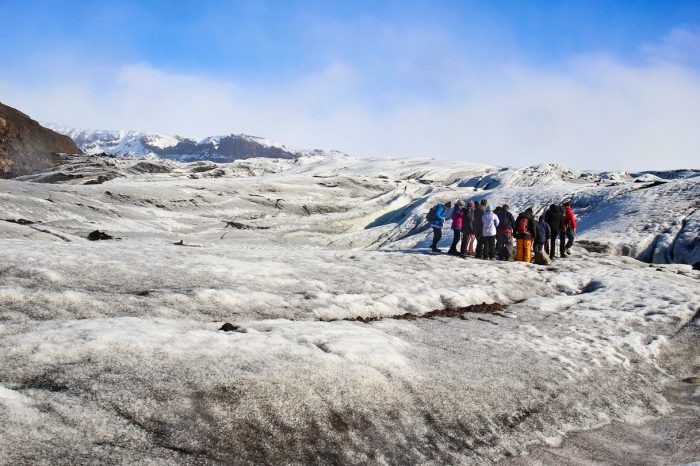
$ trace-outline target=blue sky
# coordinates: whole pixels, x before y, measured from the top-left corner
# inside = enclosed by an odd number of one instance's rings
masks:
[[[524,165],[556,160],[578,168],[669,168],[696,164],[700,141],[693,128],[699,127],[700,81],[700,1],[397,1],[269,1],[265,2],[195,1],[0,1],[5,46],[0,48],[0,100],[44,121],[89,128],[134,128],[196,137],[229,132],[252,133],[300,147],[338,148],[354,155],[391,156],[432,156],[505,165]]]

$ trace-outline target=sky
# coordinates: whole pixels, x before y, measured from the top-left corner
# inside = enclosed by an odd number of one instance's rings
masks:
[[[298,148],[337,149],[354,156],[429,157],[511,166],[558,162],[576,169],[621,170],[700,168],[700,1],[546,1],[360,1],[69,1],[1,0],[0,101],[45,122],[90,129],[134,129],[195,138],[232,133],[253,134]]]

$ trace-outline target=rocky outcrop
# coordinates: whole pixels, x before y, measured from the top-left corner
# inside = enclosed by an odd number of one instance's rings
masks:
[[[82,153],[71,138],[55,132],[42,126],[37,122],[18,110],[0,103],[0,177],[6,178],[35,173],[54,167],[60,162],[56,153],[78,154]]]

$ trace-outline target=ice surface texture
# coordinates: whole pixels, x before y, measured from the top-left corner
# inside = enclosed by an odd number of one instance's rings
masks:
[[[697,177],[635,183],[632,177],[610,182],[597,175],[568,174],[548,166],[512,173],[476,165],[394,160],[362,160],[345,157],[305,157],[298,160],[253,160],[227,165],[180,164],[159,161],[165,172],[133,170],[138,161],[112,160],[117,177],[97,185],[40,183],[0,180],[0,463],[96,464],[425,463],[473,464],[523,453],[537,443],[555,444],[570,432],[604,424],[614,419],[637,422],[670,409],[660,392],[667,380],[697,374],[700,358],[698,345],[699,273],[684,264],[651,265],[615,253],[639,254],[688,263],[697,260]],[[487,197],[494,203],[508,202],[514,211],[573,196],[581,237],[595,253],[576,246],[572,257],[547,266],[467,260],[427,253],[423,216],[434,201]],[[456,309],[486,302],[507,305],[505,312],[407,320],[392,319],[407,312],[419,316],[441,309]],[[501,173],[499,188],[483,190],[459,183]],[[86,236],[98,229],[120,239],[92,242]],[[225,321],[241,327],[235,332],[217,331]],[[539,183],[538,171],[556,174]],[[369,323],[347,320],[377,318]]]

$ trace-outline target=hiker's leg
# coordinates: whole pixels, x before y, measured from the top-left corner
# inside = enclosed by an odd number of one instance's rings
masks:
[[[523,239],[524,245],[524,255],[523,260],[528,263],[531,261],[531,257],[532,241],[531,239],[525,239],[524,241]]]
[[[560,255],[563,259],[565,256],[565,249],[566,233],[562,230],[559,235],[560,239]]]
[[[432,249],[436,249],[437,245],[441,238],[442,234],[441,228],[433,227],[433,236]]]
[[[506,238],[505,249],[505,260],[510,261],[514,260],[514,249],[513,240],[509,233]]]
[[[452,254],[457,252],[457,244],[459,243],[460,239],[460,234],[461,234],[460,230],[453,229],[453,239],[449,250]]]
[[[567,250],[571,248],[573,245],[575,237],[573,230],[568,230],[566,234],[568,240],[566,244],[566,248]]]
[[[491,260],[495,258],[496,252],[496,236],[492,236],[488,238],[489,248],[489,252],[488,259],[490,259]]]

